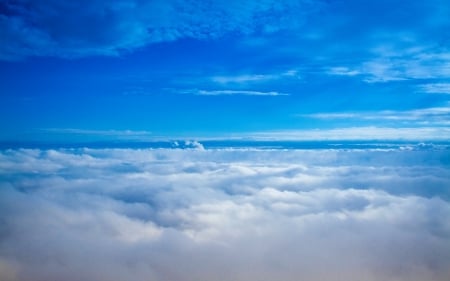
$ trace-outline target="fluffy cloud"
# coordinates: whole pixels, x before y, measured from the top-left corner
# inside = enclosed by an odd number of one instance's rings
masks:
[[[344,280],[353,279],[376,280],[447,280],[450,273],[450,209],[448,189],[450,185],[448,151],[439,149],[382,151],[378,150],[276,150],[232,149],[210,150],[157,149],[153,150],[107,149],[76,149],[72,150],[4,150],[0,155],[0,279],[20,281],[37,280],[266,280]]]

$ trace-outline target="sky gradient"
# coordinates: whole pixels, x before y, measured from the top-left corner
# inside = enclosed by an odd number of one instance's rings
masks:
[[[313,135],[317,139],[410,139],[429,140],[450,138],[450,5],[444,0],[418,1],[247,1],[52,1],[2,1],[0,5],[0,141],[59,140],[66,141],[117,140],[146,140],[162,137],[235,137],[256,138],[262,135],[275,138],[285,136],[298,140]]]

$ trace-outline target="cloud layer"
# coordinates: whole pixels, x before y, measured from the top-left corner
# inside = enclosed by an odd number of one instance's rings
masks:
[[[297,280],[301,279],[314,280],[448,280],[450,264],[450,206],[449,202],[450,166],[447,150],[388,151],[370,150],[281,150],[225,149],[219,150],[181,149],[131,150],[127,149],[5,150],[0,155],[0,279],[10,281],[47,280]]]

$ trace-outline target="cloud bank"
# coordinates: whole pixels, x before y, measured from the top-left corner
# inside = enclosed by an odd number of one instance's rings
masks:
[[[450,206],[449,202],[450,166],[447,150],[387,151],[371,150],[284,150],[224,149],[220,150],[180,149],[133,150],[129,149],[104,149],[30,150],[2,150],[0,157],[0,278],[5,281],[100,280],[412,280],[447,280],[450,275]]]

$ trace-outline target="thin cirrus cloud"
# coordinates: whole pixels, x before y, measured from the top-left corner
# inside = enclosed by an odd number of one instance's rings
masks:
[[[274,91],[267,91],[269,92],[263,91],[262,91],[240,90],[199,90],[191,92],[196,95],[207,96],[231,95],[235,95],[256,96],[285,96],[290,95],[286,93],[282,93]]]
[[[421,79],[446,79],[450,74],[450,54],[448,51],[442,52],[437,52],[434,50],[427,50],[415,49],[413,53],[401,54],[403,50],[399,47],[395,54],[374,54],[372,59],[345,66],[336,66],[328,68],[325,73],[330,75],[355,77],[360,76],[362,81],[369,83],[383,83],[397,81],[401,81]],[[424,86],[423,90],[427,92],[435,91],[449,93],[445,83],[434,83],[429,86]]]
[[[429,83],[431,84],[427,84],[419,86],[420,91],[427,93],[440,94],[450,94],[450,83]]]
[[[272,80],[277,78],[277,76],[268,74],[262,75],[264,74],[256,74],[252,75],[248,75],[230,76],[217,76],[211,77],[211,81],[221,84],[227,84],[234,83],[238,84],[242,83],[261,82]]]
[[[248,1],[244,3],[234,0],[225,2],[216,0],[207,2],[194,0],[189,2],[175,0],[161,1],[144,1],[130,0],[115,2],[97,0],[93,1],[62,2],[49,0],[39,1],[23,0],[25,1],[3,1],[0,5],[0,31],[9,44],[0,46],[0,59],[11,59],[29,56],[60,56],[65,57],[97,55],[118,55],[123,51],[136,49],[157,42],[172,41],[185,38],[212,39],[231,33],[246,35],[270,34],[279,31],[295,31],[289,34],[295,38],[308,38],[312,41],[325,38],[329,35],[333,41],[333,34],[341,36],[345,45],[350,44],[349,37],[358,40],[365,47],[374,47],[371,38],[390,30],[394,38],[385,38],[384,42],[393,42],[404,36],[411,41],[430,42],[429,36],[434,36],[447,27],[448,19],[444,16],[448,10],[443,0],[426,1],[409,1],[407,5],[402,1],[379,1],[375,4],[362,5],[357,1],[348,1],[348,6],[338,2],[322,1]],[[373,9],[382,11],[384,16],[382,22],[375,20]],[[320,23],[314,23],[314,28],[310,31],[301,28],[318,18]],[[396,7],[408,12],[399,13]],[[286,47],[270,45],[276,49]]]
[[[423,123],[438,125],[442,125],[449,124],[450,120],[450,107],[434,107],[432,108],[426,108],[410,110],[400,111],[387,110],[375,112],[352,112],[324,113],[302,114],[297,116],[302,117],[329,120],[337,119],[374,120],[396,121],[400,121],[420,124]]]
[[[350,279],[379,280],[447,280],[450,266],[450,226],[448,220],[450,209],[448,199],[449,173],[445,150],[380,151],[376,150],[299,150],[281,151],[248,149],[206,150],[159,149],[154,150],[106,149],[29,150],[21,149],[0,152],[0,218],[3,223],[0,239],[0,279],[9,281],[56,280],[190,280],[210,280],[219,276],[221,280],[335,280]],[[30,174],[39,175],[30,180]]]
[[[222,76],[224,75],[213,76],[210,78],[212,82],[219,84],[245,84],[258,83],[269,82],[281,79],[294,78],[299,78],[298,71],[294,69],[291,69],[286,71],[278,73],[270,74],[250,74],[234,75]]]
[[[238,1],[189,1],[189,2],[173,0],[167,1],[139,1],[131,0],[115,2],[105,1],[88,1],[64,2],[48,0],[39,2],[27,0],[23,1],[1,1],[0,6],[0,30],[7,43],[0,46],[0,59],[16,59],[28,56],[51,56],[74,57],[94,55],[117,55],[126,50],[132,50],[152,43],[177,40],[183,38],[194,38],[199,39],[216,38],[233,31],[246,34],[259,30],[276,31],[301,24],[303,16],[318,5],[305,1],[251,1],[243,3]]]
[[[319,62],[326,67],[336,68],[330,72],[338,75],[365,75],[364,80],[371,83],[423,77],[448,77],[448,51],[444,46],[447,39],[444,31],[448,29],[448,8],[444,0],[420,1],[381,1],[363,5],[358,1],[337,2],[333,1],[248,1],[244,3],[234,0],[225,2],[221,1],[144,1],[130,0],[115,2],[97,0],[91,1],[62,2],[49,0],[41,1],[19,1],[3,1],[0,5],[0,31],[8,44],[0,45],[0,59],[8,60],[34,56],[78,57],[96,55],[119,55],[158,42],[174,41],[185,38],[204,39],[217,39],[229,34],[248,40],[261,38],[268,57],[277,54],[289,54],[289,61],[298,62],[297,66],[304,65],[306,56],[312,58],[310,62]],[[270,37],[278,31],[287,32],[290,43],[276,41],[279,37]],[[345,57],[352,58],[348,65],[339,65],[334,62]],[[270,77],[244,77],[237,78],[256,82],[260,78]],[[383,21],[379,20],[376,12],[383,12]],[[331,48],[316,48],[317,41],[322,46],[331,46]],[[348,50],[359,55],[346,55]],[[337,39],[341,47],[334,46]],[[233,82],[224,77],[225,82]],[[303,59],[298,61],[299,53]],[[247,46],[246,50],[253,50]]]
[[[314,129],[292,130],[277,130],[261,132],[256,132],[242,135],[242,137],[255,140],[282,140],[305,141],[321,141],[325,140],[338,141],[357,140],[362,141],[375,140],[388,141],[386,140],[397,141],[447,141],[450,137],[450,130],[446,123],[441,126],[399,127],[363,126],[346,127],[327,129]],[[327,115],[327,119],[333,119],[341,115],[337,114]],[[345,114],[345,118],[348,118],[349,114]]]
[[[68,143],[82,141],[80,142],[93,141],[143,141],[157,138],[152,132],[148,131],[126,130],[99,130],[76,128],[42,128],[30,132],[24,135],[25,140],[27,138],[45,140],[53,140],[69,142]]]
[[[274,141],[322,141],[326,140],[339,141],[347,141],[352,140],[365,141],[369,140],[416,141],[444,141],[450,139],[450,129],[445,125],[448,125],[448,119],[436,121],[428,126],[410,127],[387,127],[367,126],[334,128],[287,130],[270,130],[257,132],[237,133],[222,137],[190,137],[209,141],[214,140],[226,141],[235,140]],[[46,138],[69,141],[103,140],[142,141],[168,141],[175,138],[183,138],[183,136],[174,136],[154,135],[146,131],[111,131],[59,128],[42,129],[47,133]],[[373,116],[367,116],[353,113],[318,113],[320,114],[299,115],[304,118],[315,118],[328,120],[337,119],[361,119],[365,116],[368,120],[377,120],[381,117]],[[193,147],[202,147],[196,143],[187,142],[184,146]],[[398,121],[398,116],[394,115],[391,117],[385,116],[386,119]],[[178,147],[179,143],[175,143],[173,147]],[[421,124],[418,120],[414,122]]]
[[[130,136],[150,136],[151,132],[147,131],[143,131],[123,130],[89,130],[85,129],[67,128],[47,128],[41,130],[51,133],[73,134],[86,135],[109,136],[115,136],[119,137],[121,136],[125,137]]]

